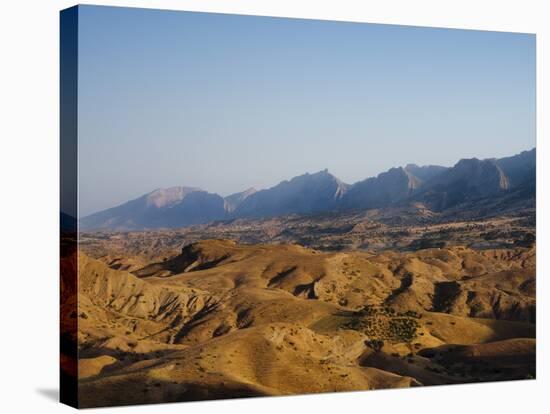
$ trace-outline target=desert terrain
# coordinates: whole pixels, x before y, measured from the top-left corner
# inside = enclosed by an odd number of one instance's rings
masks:
[[[536,268],[535,149],[505,159],[463,159],[452,167],[406,165],[348,186],[326,171],[298,176],[265,190],[250,189],[224,198],[192,187],[158,189],[123,204],[80,219],[77,233],[62,238],[62,331],[62,374],[74,379],[80,407],[379,389],[535,378]]]
[[[346,391],[535,378],[535,263],[534,226],[528,215],[448,222],[441,218],[422,219],[423,215],[408,221],[372,213],[331,220],[324,216],[217,223],[191,228],[137,232],[82,233],[78,258],[78,312],[66,315],[68,321],[77,320],[78,368],[80,403],[83,407],[255,396]],[[67,312],[74,308],[68,300]],[[304,244],[304,236],[313,242]]]

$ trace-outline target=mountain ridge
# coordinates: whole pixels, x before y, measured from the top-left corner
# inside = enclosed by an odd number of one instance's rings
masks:
[[[482,159],[472,158],[459,160],[452,168],[434,165],[422,166],[408,164],[404,167],[395,167],[350,185],[343,182],[326,169],[315,173],[306,173],[281,182],[267,189],[257,190],[253,188],[224,197],[195,187],[180,186],[167,188],[160,188],[115,207],[92,214],[81,219],[79,223],[82,229],[133,230],[153,228],[173,228],[237,218],[266,218],[292,214],[307,215],[333,211],[364,210],[416,203],[420,203],[435,211],[442,211],[464,205],[474,208],[477,201],[492,199],[503,202],[535,199],[536,148],[509,157]]]

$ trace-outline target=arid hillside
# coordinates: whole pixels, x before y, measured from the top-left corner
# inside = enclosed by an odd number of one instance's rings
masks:
[[[461,246],[410,251],[385,250],[380,252],[356,251],[325,252],[292,244],[241,244],[228,240],[206,240],[186,245],[176,254],[171,246],[160,248],[154,258],[141,254],[99,254],[97,249],[78,255],[79,283],[79,313],[66,316],[78,319],[79,385],[82,407],[107,405],[372,389],[528,378],[535,376],[535,247],[478,250]]]

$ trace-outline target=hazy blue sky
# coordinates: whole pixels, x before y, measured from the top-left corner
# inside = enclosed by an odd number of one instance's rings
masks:
[[[81,216],[125,202],[161,186],[188,185],[225,195],[252,187],[267,188],[296,175],[326,168],[348,184],[405,163],[452,165],[461,157],[487,158],[511,155],[535,146],[535,35],[306,20],[84,6],[79,13],[79,183]]]

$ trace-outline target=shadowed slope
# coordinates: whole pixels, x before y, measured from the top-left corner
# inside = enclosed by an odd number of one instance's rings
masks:
[[[490,250],[481,252],[461,247],[423,250],[413,253],[386,252],[378,254],[362,252],[324,253],[294,245],[241,245],[229,240],[207,240],[185,246],[179,255],[165,261],[153,263],[131,273],[109,268],[105,263],[80,255],[79,362],[82,373],[79,384],[83,407],[109,405],[374,389],[519,378],[534,374],[534,325],[527,322],[534,307],[534,249]],[[453,360],[441,356],[449,346],[460,349]],[[508,356],[517,350],[521,357],[513,363]],[[474,312],[490,319],[470,317]],[[472,368],[479,359],[482,369]]]

